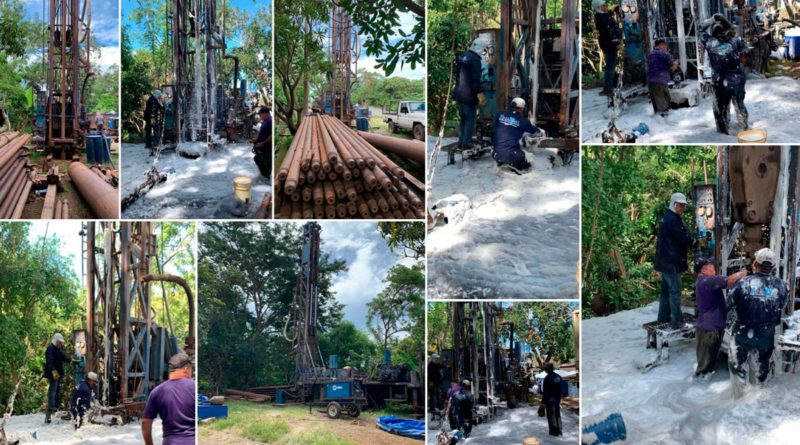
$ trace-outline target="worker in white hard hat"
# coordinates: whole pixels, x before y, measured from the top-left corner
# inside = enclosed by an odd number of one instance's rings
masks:
[[[443,399],[444,393],[442,386],[443,377],[442,366],[440,362],[440,357],[436,354],[432,354],[427,365],[427,371],[428,393],[430,398],[429,405],[430,412],[434,413],[438,410],[443,409],[444,401]]]
[[[93,393],[98,381],[98,375],[94,372],[89,372],[86,376],[85,380],[79,383],[73,391],[71,398],[70,408],[74,429],[77,429],[81,427],[86,413],[90,408],[93,397]]]
[[[522,174],[530,169],[531,165],[527,160],[525,154],[522,149],[523,137],[525,133],[537,136],[544,135],[542,131],[530,122],[525,113],[526,104],[524,99],[517,97],[512,100],[510,110],[498,113],[495,119],[492,142],[492,155],[499,167],[503,167],[517,174]]]
[[[61,333],[55,333],[52,338],[46,350],[44,375],[49,384],[48,391],[48,404],[45,419],[45,423],[50,423],[51,419],[51,414],[58,411],[61,385],[64,375],[64,371],[63,367],[64,363],[73,363],[76,361],[71,359],[63,352],[64,338]]]
[[[781,318],[788,299],[788,286],[786,282],[774,274],[780,265],[778,257],[770,248],[763,248],[754,253],[753,274],[741,279],[728,294],[726,304],[727,308],[736,310],[735,322],[731,328],[731,343],[729,347],[729,367],[734,397],[739,398],[744,394],[746,386],[752,381],[757,380],[759,386],[763,386],[773,368],[772,357],[775,346],[775,326],[781,323]]]
[[[478,36],[473,42],[469,50],[458,55],[456,59],[456,81],[452,95],[453,99],[457,102],[459,115],[459,131],[458,150],[463,151],[470,148],[475,130],[478,110],[478,106],[484,106],[486,102],[481,83],[481,56],[489,50],[492,43]],[[455,162],[454,151],[449,152],[448,165]]]
[[[160,124],[164,108],[164,104],[162,100],[162,91],[156,88],[151,94],[146,103],[144,112],[145,126],[145,148],[151,150],[151,155],[160,141]]]
[[[610,12],[606,0],[592,2],[596,10],[595,15],[595,25],[598,35],[598,41],[600,48],[603,53],[605,62],[603,88],[599,95],[603,96],[607,96],[612,94],[615,87],[616,68],[619,44],[621,40],[621,35],[618,23]]]
[[[672,329],[682,328],[684,322],[680,305],[681,289],[681,274],[688,271],[687,252],[696,242],[681,217],[685,211],[687,203],[686,195],[680,193],[673,193],[670,200],[669,207],[663,217],[659,228],[654,261],[654,269],[661,273],[660,300],[657,322],[669,322]]]

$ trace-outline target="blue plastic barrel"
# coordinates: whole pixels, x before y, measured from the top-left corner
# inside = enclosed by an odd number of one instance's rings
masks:
[[[106,137],[102,139],[104,142],[103,146],[101,147],[100,156],[97,158],[102,160],[102,163],[109,164],[111,163],[110,153],[111,141],[111,137]]]
[[[101,162],[101,157],[102,155],[100,150],[102,145],[102,136],[100,135],[93,134],[86,137],[86,149],[87,163],[91,165]]]

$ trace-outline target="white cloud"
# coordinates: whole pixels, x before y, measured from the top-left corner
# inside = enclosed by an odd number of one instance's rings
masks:
[[[425,75],[426,71],[423,66],[418,66],[413,71],[408,64],[402,67],[398,64],[395,70],[390,77],[400,77],[412,79],[422,79]],[[364,69],[370,72],[378,73],[384,75],[383,69],[375,66],[377,63],[374,56],[362,57],[358,60],[357,69]],[[354,64],[352,69],[356,70],[356,65]]]
[[[96,72],[98,66],[103,71],[107,70],[112,65],[120,65],[120,50],[118,46],[105,46],[101,48],[99,57],[93,55],[91,63],[95,68]]]

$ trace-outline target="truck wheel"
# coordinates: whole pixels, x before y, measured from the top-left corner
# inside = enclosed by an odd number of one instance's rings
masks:
[[[341,405],[337,402],[330,402],[327,407],[326,412],[329,418],[333,419],[337,419],[340,416],[342,409]]]
[[[414,125],[413,130],[413,134],[415,139],[421,141],[423,141],[425,137],[425,133],[423,125],[419,123],[418,123]]]
[[[347,409],[347,413],[349,417],[355,418],[359,417],[360,413],[360,409],[357,404],[353,403],[354,404],[349,405]]]
[[[392,134],[396,133],[397,129],[395,124],[393,121],[389,121],[391,122],[388,122],[388,128],[391,134],[392,132]]]

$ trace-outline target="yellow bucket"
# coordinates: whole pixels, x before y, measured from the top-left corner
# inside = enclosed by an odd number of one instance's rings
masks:
[[[757,129],[755,130],[745,130],[738,133],[737,138],[739,143],[746,143],[750,144],[755,143],[767,143],[767,134],[766,130]]]
[[[535,437],[528,437],[523,439],[522,445],[541,445],[541,440]]]
[[[248,177],[241,176],[234,179],[234,192],[237,199],[242,202],[247,203],[251,200],[252,179]]]

